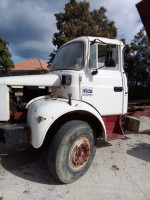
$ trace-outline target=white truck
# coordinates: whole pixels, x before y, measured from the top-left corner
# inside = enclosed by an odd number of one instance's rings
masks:
[[[48,162],[50,171],[55,178],[64,183],[72,183],[83,175],[89,167],[94,157],[96,149],[96,139],[100,137],[105,140],[112,140],[124,137],[124,134],[121,125],[121,117],[127,112],[128,94],[127,80],[123,65],[123,50],[124,46],[122,42],[117,40],[98,37],[80,37],[68,42],[59,49],[53,61],[48,74],[40,75],[33,75],[5,77],[0,78],[0,138],[7,144],[15,144],[29,142],[35,148],[41,147],[45,141],[49,141]],[[36,89],[42,91],[32,95],[34,92],[33,88],[45,88],[45,90]],[[42,92],[45,95],[41,96]]]

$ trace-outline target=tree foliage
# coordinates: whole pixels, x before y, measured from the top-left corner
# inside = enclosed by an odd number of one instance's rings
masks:
[[[144,28],[142,28],[137,34],[131,42],[130,45],[126,45],[125,50],[125,66],[126,70],[128,73],[130,84],[134,85],[141,84],[145,84],[143,83],[147,81],[147,76],[150,71],[150,44],[147,36],[146,36]]]
[[[117,37],[117,29],[115,25],[115,22],[114,21],[110,21],[107,17],[106,15],[107,9],[103,7],[99,7],[101,8],[97,10],[95,8],[91,13],[92,19],[96,24],[97,31],[95,36],[99,37],[103,37],[110,38],[112,39]]]
[[[3,72],[8,73],[11,69],[12,68],[14,67],[14,64],[12,60],[11,59],[11,54],[8,48],[9,43],[3,39],[2,38],[0,34],[0,66]]]
[[[146,35],[144,28],[142,28],[134,37],[130,44],[125,44],[125,69],[128,74],[129,92],[129,98],[132,99],[142,98],[146,97],[146,94],[143,93],[146,88],[147,81],[148,77],[148,73],[150,73],[150,43],[147,36]],[[140,91],[139,89],[140,87]]]
[[[58,31],[59,32],[54,33],[52,42],[53,42],[54,47],[55,45],[57,50],[58,49],[65,43],[77,37],[84,36],[95,36],[102,37],[115,38],[117,35],[117,29],[114,22],[109,20],[106,15],[106,11],[108,11],[103,7],[99,8],[101,9],[91,11],[89,10],[90,6],[89,2],[85,1],[78,2],[75,0],[70,0],[70,2],[66,4],[65,3],[64,13],[60,12],[55,14],[56,19],[57,23],[56,24]],[[51,63],[55,55],[56,51],[54,50],[50,55],[50,62],[48,63]]]

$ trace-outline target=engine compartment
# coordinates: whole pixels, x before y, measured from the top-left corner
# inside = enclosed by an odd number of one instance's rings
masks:
[[[49,94],[48,87],[44,87],[26,86],[12,86],[8,88],[9,96],[9,102],[7,102],[7,106],[5,112],[9,109],[9,118],[7,121],[7,122],[16,123],[26,123],[26,112],[27,114],[26,106],[28,102],[36,97],[40,96],[47,95]],[[6,120],[0,120],[0,121],[4,121]],[[2,119],[2,117],[0,118]]]

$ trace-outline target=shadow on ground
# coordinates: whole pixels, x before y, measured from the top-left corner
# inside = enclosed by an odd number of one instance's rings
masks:
[[[37,149],[31,148],[33,147],[29,145],[22,147],[24,146],[8,146],[4,144],[0,143],[0,159],[1,165],[4,169],[17,176],[30,181],[45,184],[55,185],[59,185],[62,183],[60,183],[54,179],[52,175],[50,174],[47,163],[47,159],[48,147]],[[97,148],[101,148],[109,146],[111,146],[111,144],[103,140],[98,139],[97,142]]]
[[[19,147],[17,146],[7,146],[1,143],[0,144],[0,159],[1,165],[4,169],[17,176],[30,181],[39,183],[55,185],[59,185],[62,183],[57,182],[52,176],[49,171],[47,163],[47,154],[48,150],[47,148],[35,149],[30,146]]]
[[[137,158],[143,160],[147,162],[150,162],[150,144],[144,143],[138,143],[140,144],[136,144],[138,145],[130,150],[127,150],[127,154]]]
[[[148,143],[144,143],[139,140],[141,139],[139,139],[137,144],[135,144],[133,148],[129,150],[127,150],[127,154],[129,155],[137,158],[147,162],[150,162],[150,144]],[[143,136],[141,135],[146,135],[150,136],[150,131],[145,132],[147,131],[141,133],[137,133],[139,132],[135,133],[134,134],[138,136],[138,135]],[[125,135],[128,136],[131,134],[132,134],[134,133],[132,131],[126,131]]]
[[[8,146],[1,143],[0,144],[0,172],[4,169],[17,176],[29,181],[45,184],[54,185],[61,185],[61,183],[57,182],[50,173],[48,168],[47,161],[47,156],[48,148],[46,147],[38,149],[34,149],[29,145],[24,147],[12,146]],[[127,154],[150,163],[150,144],[146,143],[139,143],[131,149],[127,150]],[[97,148],[103,148],[107,147],[112,146],[110,143],[103,140],[98,139],[97,142]],[[146,133],[142,133],[145,134],[150,135],[150,131]],[[127,137],[126,136],[125,140],[131,139]]]
[[[112,146],[109,142],[106,141],[101,139],[97,139],[97,148],[101,148],[105,147]]]

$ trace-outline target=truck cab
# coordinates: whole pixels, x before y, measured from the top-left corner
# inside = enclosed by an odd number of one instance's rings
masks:
[[[27,136],[28,140],[34,148],[38,148],[44,143],[45,139],[49,139],[50,145],[48,156],[48,164],[51,172],[55,178],[64,183],[70,183],[76,180],[85,173],[89,167],[93,159],[96,148],[96,138],[100,137],[105,140],[121,139],[124,135],[121,125],[121,118],[127,111],[128,96],[127,79],[123,67],[123,50],[124,46],[122,42],[117,40],[98,37],[79,37],[63,45],[58,51],[50,67],[49,73],[45,75],[36,75],[12,77],[6,77],[0,78],[0,94],[2,94],[2,99],[0,105],[0,121],[10,123],[9,130],[12,124],[11,119],[11,115],[18,112],[14,112],[10,109],[17,106],[13,97],[20,98],[16,90],[24,91],[24,87],[42,87],[47,88],[47,92],[43,97],[39,94],[28,102],[23,102],[20,106],[25,108],[19,113],[28,113],[24,119],[24,123],[28,125],[24,132]],[[4,134],[7,139],[7,131],[10,139],[12,133],[4,128]],[[13,95],[10,94],[13,90]]]
[[[123,67],[123,50],[124,46],[123,43],[117,40],[114,40],[103,38],[85,37],[81,37],[70,42],[63,46],[58,52],[51,66],[50,73],[58,74],[62,79],[62,76],[70,75],[71,82],[69,86],[66,86],[66,90],[72,94],[72,99],[86,102],[95,108],[103,116],[112,115],[116,115],[125,114],[127,111],[127,85],[126,76]],[[62,92],[60,96],[67,99],[66,92]]]

